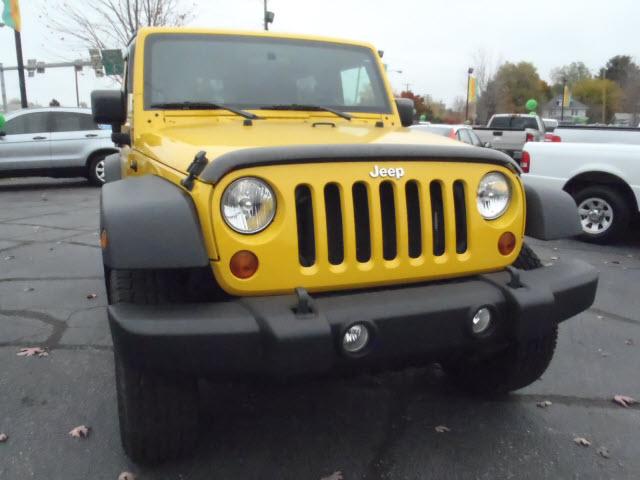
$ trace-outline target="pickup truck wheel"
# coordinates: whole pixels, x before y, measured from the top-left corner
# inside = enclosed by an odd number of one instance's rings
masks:
[[[97,154],[93,157],[91,159],[88,164],[88,168],[87,177],[91,184],[98,186],[104,185],[105,181],[105,165],[104,161],[107,154]]]
[[[491,356],[476,359],[466,358],[460,358],[442,365],[445,370],[460,387],[472,393],[497,394],[505,393],[525,387],[539,378],[547,368],[554,354],[557,337],[557,325],[551,332],[537,338],[512,343],[507,349]],[[527,244],[523,244],[521,252],[512,266],[522,270],[533,270],[544,266],[537,255]]]
[[[627,229],[630,219],[630,212],[623,196],[609,186],[593,185],[578,191],[574,196],[577,206],[583,233],[580,238],[589,242],[601,244],[609,243],[619,238]]]
[[[115,350],[115,372],[121,440],[125,453],[135,462],[146,464],[155,464],[163,461],[182,458],[195,449],[198,435],[198,395],[197,378],[183,375],[177,376],[164,373],[148,371],[131,364]],[[171,272],[147,270],[121,270],[111,269],[109,273],[108,287],[110,303],[160,304],[178,300],[175,295],[181,291],[172,288],[174,284],[171,280]]]

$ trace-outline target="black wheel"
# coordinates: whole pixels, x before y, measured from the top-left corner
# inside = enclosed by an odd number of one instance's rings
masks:
[[[513,264],[513,267],[523,270],[531,270],[543,267],[543,265],[541,261],[535,252],[524,242],[521,251],[519,255]]]
[[[99,186],[105,184],[105,165],[104,161],[107,154],[105,153],[103,154],[97,154],[92,157],[88,163],[87,179],[94,185]]]
[[[463,358],[444,365],[445,370],[460,387],[472,393],[487,394],[502,394],[519,389],[531,384],[543,374],[549,365],[555,350],[557,338],[557,326],[555,326],[549,334],[523,342],[514,342],[506,350],[488,357],[476,359]]]
[[[531,384],[541,376],[547,368],[554,354],[557,338],[557,325],[550,332],[542,336],[526,341],[515,341],[507,349],[487,357],[470,358],[468,357],[460,358],[444,363],[443,367],[457,385],[471,393],[500,394],[519,389]],[[537,255],[527,244],[523,244],[521,252],[512,266],[522,270],[533,270],[543,266],[541,261]]]
[[[630,211],[624,197],[611,186],[597,185],[592,185],[579,190],[573,195],[576,202],[583,232],[580,238],[589,242],[601,244],[609,243],[619,239],[626,230],[630,221]]]
[[[121,440],[125,452],[135,463],[154,464],[169,460],[181,458],[193,451],[197,443],[198,433],[198,390],[196,378],[149,371],[139,368],[120,356],[116,349],[115,354],[116,384]],[[110,270],[108,285],[110,303],[156,304],[174,300],[181,290],[173,290],[170,272],[146,271]]]

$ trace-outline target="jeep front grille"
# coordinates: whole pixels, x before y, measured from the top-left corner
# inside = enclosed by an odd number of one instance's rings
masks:
[[[323,255],[331,265],[339,265],[351,256],[359,263],[366,263],[377,257],[387,261],[405,257],[414,259],[426,255],[441,256],[447,253],[448,246],[458,254],[466,253],[468,246],[468,228],[465,186],[461,180],[455,180],[450,185],[438,180],[423,181],[411,180],[403,183],[388,180],[380,182],[370,182],[360,181],[350,184],[327,183],[320,189],[313,190],[306,184],[297,185],[295,192],[299,264],[304,267],[312,267]],[[453,209],[454,222],[447,223],[447,209]],[[427,211],[431,221],[424,221]]]

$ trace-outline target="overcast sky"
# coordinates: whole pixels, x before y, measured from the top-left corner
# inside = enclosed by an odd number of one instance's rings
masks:
[[[398,92],[409,82],[413,91],[452,103],[455,97],[465,95],[466,69],[473,64],[474,53],[483,50],[496,61],[531,61],[536,65],[542,78],[548,80],[551,69],[574,61],[583,61],[592,71],[597,69],[615,54],[628,54],[640,61],[640,39],[637,34],[640,23],[640,0],[531,0],[527,1],[501,0],[269,0],[269,7],[276,15],[272,30],[278,32],[310,33],[369,41],[385,51],[384,60],[392,70],[399,69],[404,73],[389,73],[392,84]],[[40,61],[60,61],[89,56],[71,50],[68,38],[50,34],[37,6],[44,0],[21,0],[24,59],[34,58]],[[198,15],[191,24],[199,26],[260,30],[262,26],[262,0],[195,0]],[[52,69],[27,80],[28,100],[46,104],[55,97],[64,105],[75,106],[74,72],[70,69]],[[80,100],[88,103],[91,89],[114,86],[108,80],[95,78],[94,72],[86,68],[79,77]],[[0,61],[5,65],[16,65],[13,30],[0,27]],[[19,97],[17,72],[5,72],[8,98]],[[83,0],[65,0],[82,6]]]

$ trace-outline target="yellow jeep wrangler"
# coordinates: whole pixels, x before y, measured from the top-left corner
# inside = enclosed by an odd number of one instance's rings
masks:
[[[365,43],[297,35],[174,28],[143,28],[129,44],[122,91],[95,91],[91,97],[95,121],[112,125],[114,142],[122,146],[121,153],[107,157],[100,213],[100,235],[109,305],[108,316],[113,337],[121,435],[125,452],[135,461],[151,463],[181,456],[194,448],[198,431],[198,378],[281,377],[378,370],[439,361],[453,380],[474,392],[504,392],[524,387],[539,378],[553,357],[559,322],[587,309],[594,300],[598,276],[591,266],[576,261],[544,266],[524,241],[525,235],[545,240],[581,234],[575,202],[565,193],[523,187],[518,164],[504,154],[409,129],[414,117],[412,101],[393,98],[379,51]]]

